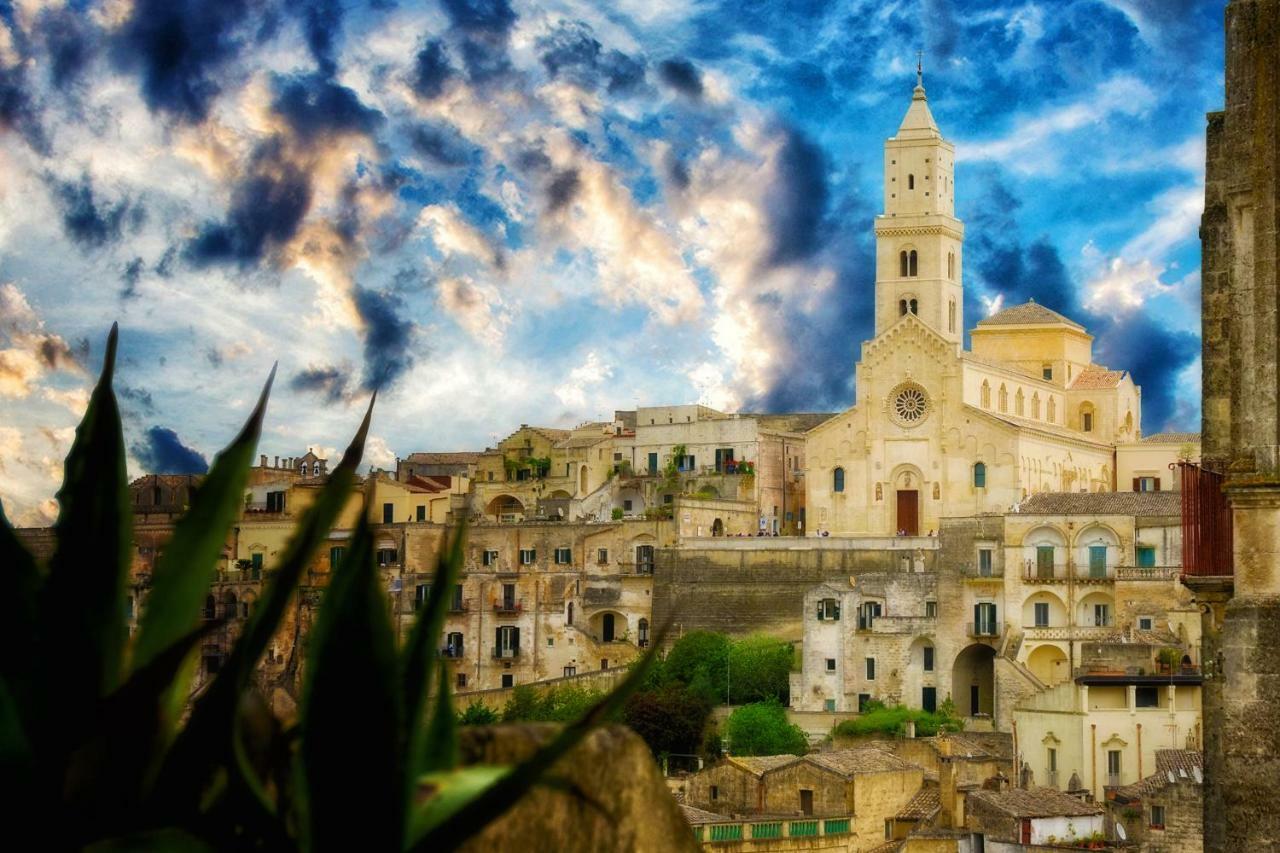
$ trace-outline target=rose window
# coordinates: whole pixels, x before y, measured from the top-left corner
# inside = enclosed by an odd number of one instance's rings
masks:
[[[924,419],[928,412],[928,398],[923,388],[913,384],[902,386],[892,395],[890,405],[892,418],[904,426],[914,426]]]

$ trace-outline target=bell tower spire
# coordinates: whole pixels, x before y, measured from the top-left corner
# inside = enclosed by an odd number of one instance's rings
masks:
[[[910,103],[896,134],[884,143],[884,213],[876,218],[877,261],[876,278],[876,334],[882,333],[907,313],[914,314],[945,338],[960,345],[963,339],[962,251],[964,224],[954,216],[954,145],[943,137],[931,112],[923,83],[922,52],[918,53],[917,78]]]

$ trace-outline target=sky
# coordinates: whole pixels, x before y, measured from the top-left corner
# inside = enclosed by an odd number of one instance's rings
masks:
[[[956,213],[965,223],[965,324],[1030,297],[1085,324],[1095,336],[1095,361],[1130,371],[1143,390],[1143,431],[1199,428],[1199,219],[1203,201],[1204,113],[1223,104],[1222,0],[848,0],[844,2],[667,0],[427,0],[0,0],[0,502],[18,524],[50,522],[63,459],[97,373],[111,322],[121,324],[117,375],[131,474],[202,471],[247,415],[274,362],[280,367],[260,451],[280,456],[345,447],[374,388],[380,391],[366,461],[386,467],[412,451],[482,449],[524,423],[566,427],[638,406],[699,402],[731,411],[837,411],[854,403],[853,360],[873,329],[873,218],[880,209],[883,147],[909,105],[919,50],[932,113],[957,150]]]

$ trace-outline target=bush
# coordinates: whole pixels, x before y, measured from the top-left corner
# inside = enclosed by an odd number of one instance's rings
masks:
[[[703,732],[713,707],[703,696],[680,683],[672,683],[658,689],[639,693],[628,699],[623,712],[623,721],[647,743],[655,755],[672,754],[696,754],[703,743]]]
[[[614,507],[611,512],[611,519],[616,521],[618,520],[622,520],[624,516],[624,512],[622,508],[618,507]]]
[[[808,739],[803,730],[788,721],[786,709],[776,700],[745,705],[737,709],[730,715],[726,726],[727,748],[730,754],[747,756],[788,754],[803,755],[808,751]]]
[[[572,685],[554,687],[542,690],[529,684],[515,687],[511,698],[504,707],[502,714],[502,722],[566,722],[577,718],[603,697],[603,693]]]
[[[725,635],[707,631],[694,631],[683,636],[673,645],[662,664],[662,683],[679,682],[696,691],[712,704],[718,704],[726,699],[726,667],[732,642]]]
[[[477,700],[473,700],[459,715],[459,724],[464,725],[489,725],[499,722],[499,714]]]
[[[794,657],[792,645],[780,639],[761,634],[756,634],[733,642],[729,653],[730,669],[728,676],[732,703],[737,704],[774,700],[784,705],[789,704],[789,678]]]
[[[949,699],[934,712],[928,712],[903,705],[887,706],[875,700],[868,703],[858,717],[840,723],[834,729],[835,735],[862,736],[878,734],[892,735],[905,733],[906,721],[915,721],[917,736],[930,737],[942,731],[961,731],[964,723],[954,714],[954,708]]]

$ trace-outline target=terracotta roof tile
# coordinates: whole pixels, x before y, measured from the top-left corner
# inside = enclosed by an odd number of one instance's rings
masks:
[[[1089,365],[1078,374],[1070,386],[1071,390],[1093,390],[1114,388],[1122,381],[1126,374],[1124,370],[1110,370],[1098,365]]]
[[[1181,494],[1173,491],[1145,492],[1122,491],[1118,492],[1047,492],[1034,495],[1020,502],[1016,507],[1021,514],[1062,515],[1123,515],[1146,516],[1177,516],[1181,514]]]
[[[930,786],[921,788],[919,792],[905,805],[900,809],[894,818],[902,820],[926,820],[932,817],[940,811],[940,792],[938,788]]]
[[[847,777],[862,773],[891,772],[904,770],[917,769],[914,765],[884,750],[872,747],[857,748],[816,753],[805,756],[804,760]]]
[[[477,462],[481,454],[475,451],[464,451],[462,452],[419,452],[411,453],[404,461],[417,464],[473,464]]]
[[[718,814],[687,805],[681,804],[680,808],[686,819],[692,825],[706,824],[713,823],[723,823],[731,821],[726,816]]]
[[[1028,789],[1011,789],[1000,792],[985,790],[974,790],[967,796],[971,799],[977,799],[1006,814],[1020,818],[1085,816],[1100,814],[1104,811],[1099,805],[1086,803],[1070,795],[1052,788],[1037,787]]]
[[[1141,440],[1142,443],[1160,444],[1187,444],[1185,443],[1198,444],[1201,442],[1201,434],[1197,432],[1165,432],[1144,436]]]
[[[1033,301],[1006,308],[979,321],[977,326],[996,325],[1027,325],[1064,324],[1083,330],[1080,324],[1048,308]]]
[[[727,760],[758,776],[766,772],[795,762],[801,759],[797,756],[788,754],[786,755],[762,756],[729,756]]]

